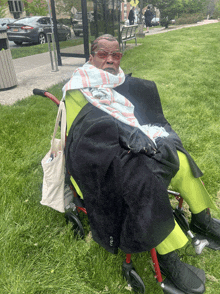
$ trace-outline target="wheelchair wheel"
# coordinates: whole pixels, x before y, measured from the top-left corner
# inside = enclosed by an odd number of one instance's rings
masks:
[[[141,278],[137,273],[134,268],[132,262],[130,263],[126,263],[125,261],[123,262],[122,271],[123,277],[125,278],[128,284],[132,289],[134,292],[135,293],[145,293],[145,286]]]
[[[71,222],[72,224],[72,229],[74,232],[74,236],[79,237],[82,239],[84,238],[85,234],[84,229],[81,222],[77,216],[72,212],[70,211],[71,212],[66,212],[65,215],[66,221],[67,223]]]
[[[135,270],[131,270],[129,273],[130,279],[130,286],[131,286],[133,291],[135,292],[133,293],[145,293],[145,286],[141,278],[137,273]]]

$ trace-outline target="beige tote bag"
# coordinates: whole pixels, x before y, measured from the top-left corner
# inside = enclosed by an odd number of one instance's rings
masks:
[[[65,212],[64,205],[64,194],[65,172],[65,154],[64,150],[65,146],[66,119],[66,112],[65,105],[62,100],[59,105],[53,136],[51,143],[51,147],[49,151],[42,160],[41,162],[44,174],[43,178],[42,197],[41,204],[48,206],[60,212]],[[55,138],[59,124],[61,121],[61,139]]]

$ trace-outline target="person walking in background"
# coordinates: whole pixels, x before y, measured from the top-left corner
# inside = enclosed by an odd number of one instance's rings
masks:
[[[135,14],[134,12],[135,8],[134,6],[130,11],[129,14],[128,18],[129,20],[129,25],[133,25],[134,24]]]
[[[149,33],[149,27],[153,26],[151,25],[151,21],[154,16],[152,12],[150,10],[150,6],[147,6],[147,10],[145,12],[145,16],[144,14],[145,18],[145,22],[147,29],[147,33]]]

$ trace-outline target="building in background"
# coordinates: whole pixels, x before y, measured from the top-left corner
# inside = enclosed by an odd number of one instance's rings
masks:
[[[5,17],[11,18],[15,18],[15,19],[26,16],[26,14],[24,8],[24,4],[22,0],[8,0],[8,6],[5,12]],[[125,0],[121,2],[121,20],[122,22],[126,22],[127,19],[128,21],[128,16],[131,8],[134,6],[138,8],[139,1],[137,0],[133,0],[129,2],[126,0]],[[87,5],[88,7],[90,6],[92,7],[91,10],[93,10],[93,5],[92,1],[87,1]],[[57,17],[59,18],[60,17],[64,18],[65,17],[63,13],[59,17],[59,13],[57,13]],[[31,3],[34,0],[27,0],[27,2]],[[114,2],[114,0],[113,1],[109,1],[110,4],[108,5],[112,5],[111,4],[110,2]],[[158,14],[158,13],[159,12],[155,13]],[[158,17],[157,14],[156,17]]]
[[[26,14],[24,10],[24,4],[22,0],[8,0],[8,7],[5,12],[5,17],[14,18],[16,19],[21,17],[26,16]],[[131,3],[126,0],[125,0],[121,2],[121,21],[126,21],[128,18],[129,12],[132,7]],[[31,3],[33,1],[31,0],[27,0],[27,2]],[[93,3],[91,3],[91,4],[93,8]],[[64,17],[64,15],[60,16],[63,17]],[[89,3],[87,3],[88,5],[89,7]],[[89,0],[88,2],[90,2]]]
[[[23,13],[24,9],[24,6],[22,1],[20,0],[8,0],[8,9],[6,9],[6,17],[14,18],[16,19],[21,17]],[[31,0],[26,0],[29,2],[31,2]]]
[[[130,3],[130,2],[127,1],[127,0],[123,0],[125,1],[121,3],[121,21],[125,21],[128,20],[128,16],[131,8],[132,7]]]

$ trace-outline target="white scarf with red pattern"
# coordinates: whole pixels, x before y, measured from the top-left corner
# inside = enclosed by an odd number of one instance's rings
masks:
[[[120,85],[124,82],[125,78],[124,72],[119,67],[119,72],[116,76],[106,71],[99,69],[87,62],[83,67],[80,67],[75,70],[69,82],[67,82],[63,88],[63,99],[65,99],[65,95],[68,90],[79,89],[83,94],[89,103],[102,110],[120,121],[131,126],[139,128],[143,132],[155,143],[156,138],[161,137],[166,137],[169,135],[164,128],[152,125],[145,125],[141,126],[138,121],[134,115],[134,107],[132,103],[125,97],[120,94],[113,89],[114,88]]]

